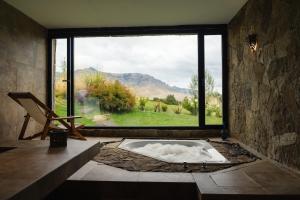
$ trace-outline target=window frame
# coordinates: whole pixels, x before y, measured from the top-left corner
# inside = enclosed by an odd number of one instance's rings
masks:
[[[228,128],[228,77],[227,54],[228,43],[227,40],[227,25],[223,24],[218,25],[192,25],[170,26],[159,26],[137,27],[123,27],[101,28],[78,28],[56,29],[52,29],[48,30],[48,51],[47,55],[48,61],[48,67],[47,74],[48,72],[47,87],[48,91],[47,98],[47,103],[50,108],[52,108],[52,101],[53,95],[52,86],[53,82],[52,80],[53,76],[52,63],[52,39],[67,39],[67,77],[68,81],[67,98],[68,103],[67,110],[67,115],[74,115],[74,37],[126,36],[150,35],[183,34],[197,34],[198,38],[198,73],[199,113],[198,126],[122,126],[118,127],[90,126],[84,127],[88,129],[156,129],[179,130],[196,130],[219,129]],[[204,74],[205,66],[204,35],[222,35],[222,99],[223,125],[205,125],[205,79]]]

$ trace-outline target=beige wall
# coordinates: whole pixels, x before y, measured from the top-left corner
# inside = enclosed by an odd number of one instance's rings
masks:
[[[229,112],[231,133],[245,143],[270,158],[296,169],[300,169],[300,8],[300,0],[249,0],[247,3],[232,20],[229,25]],[[252,53],[247,46],[246,38],[251,29],[257,34],[258,44],[258,49],[256,53]]]
[[[47,30],[26,16],[4,2],[0,0],[0,140],[5,139],[16,139],[24,119],[24,113],[23,109],[8,97],[7,93],[11,91],[27,91],[31,92],[45,102],[46,96],[46,46]],[[30,123],[28,133],[34,132],[41,128],[34,123]]]

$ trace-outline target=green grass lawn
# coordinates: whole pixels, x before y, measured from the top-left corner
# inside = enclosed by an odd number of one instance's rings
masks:
[[[91,115],[89,116],[84,116],[80,111],[80,107],[76,102],[75,109],[75,115],[78,115],[82,117],[83,118],[77,119],[76,118],[76,123],[78,123],[91,126],[94,125],[96,125],[94,121],[93,121],[91,116],[96,114],[97,112],[98,111],[94,109],[94,112],[89,114]],[[55,98],[55,112],[60,116],[67,116],[67,103],[66,99],[60,98]]]
[[[115,124],[122,126],[197,126],[198,122],[198,117],[196,116],[191,115],[187,114],[177,114],[169,112],[162,112],[144,111],[140,111],[135,109],[131,112],[119,114],[112,114],[112,119]]]
[[[66,116],[67,114],[67,103],[66,99],[61,98],[57,98],[56,96],[55,101],[55,108],[54,110],[56,114],[62,117],[62,116]]]
[[[154,112],[154,105],[157,103],[149,100],[146,104],[145,111],[140,111],[137,104],[132,111],[125,113],[114,113],[110,115],[110,121],[117,126],[198,126],[198,116],[191,115],[189,111],[182,109],[181,114],[175,114],[174,111],[177,106],[175,105],[168,105],[168,108],[166,112]],[[82,113],[83,107],[76,102],[75,105],[75,114],[84,117],[75,122],[90,126],[97,125],[93,120],[93,116],[97,115],[104,114],[99,111],[99,107],[95,103],[85,104],[84,108],[89,110],[89,112]],[[55,112],[60,116],[67,116],[66,109],[66,100],[61,98],[55,98],[56,105]],[[215,117],[211,116],[205,116],[206,124],[222,124],[222,118]]]
[[[205,121],[206,125],[221,125],[223,124],[222,119],[222,118],[214,116],[205,116]]]

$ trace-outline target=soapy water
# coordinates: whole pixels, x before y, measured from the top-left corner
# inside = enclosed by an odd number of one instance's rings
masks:
[[[219,162],[225,162],[227,161],[216,149],[212,148],[205,148],[204,145],[194,146],[187,146],[179,144],[168,144],[154,143],[150,143],[142,147],[134,148],[133,151],[140,154],[155,158],[169,162],[180,163],[201,163],[208,162],[206,163],[214,162],[212,163]]]

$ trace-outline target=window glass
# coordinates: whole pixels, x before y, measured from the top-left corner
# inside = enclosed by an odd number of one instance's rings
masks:
[[[54,55],[52,59],[53,81],[53,104],[53,108],[56,113],[60,116],[67,116],[67,62],[67,39],[53,39],[52,42],[52,55]]]
[[[223,116],[222,109],[223,111],[222,94],[222,35],[205,35],[204,39],[204,43],[205,49],[204,48],[205,56],[205,125],[223,125]]]
[[[74,39],[74,86],[75,114],[84,117],[78,121],[85,125],[90,126],[127,126],[131,127],[140,126],[185,126],[198,127],[198,49],[197,34],[192,35],[164,35],[142,36],[102,37],[79,37]]]

